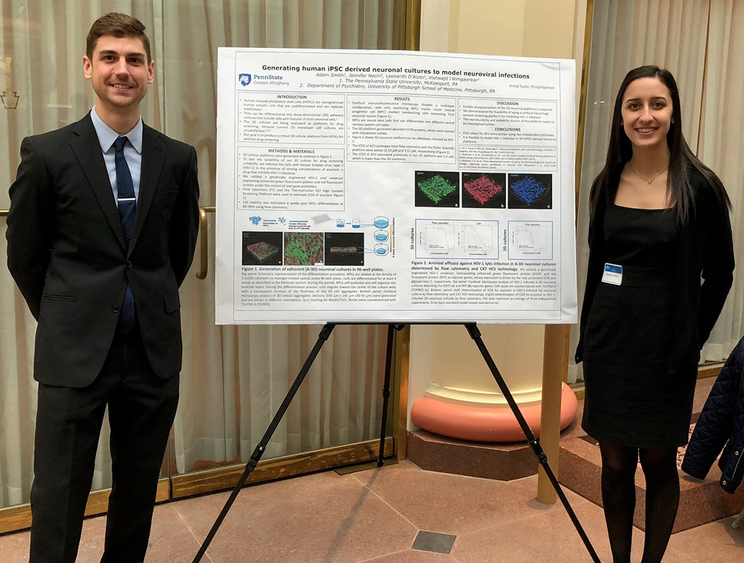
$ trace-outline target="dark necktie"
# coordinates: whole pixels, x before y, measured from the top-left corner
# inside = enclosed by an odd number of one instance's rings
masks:
[[[117,204],[126,242],[129,243],[134,223],[136,211],[136,202],[133,182],[129,168],[125,159],[123,150],[128,137],[122,136],[115,141],[115,163],[118,199]],[[121,308],[117,330],[119,334],[125,335],[133,328],[135,319],[134,299],[129,284],[127,286]]]

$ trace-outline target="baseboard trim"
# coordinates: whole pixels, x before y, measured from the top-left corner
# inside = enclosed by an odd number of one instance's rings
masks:
[[[245,484],[252,484],[300,475],[368,461],[377,458],[379,454],[379,440],[370,440],[362,442],[340,446],[310,452],[296,454],[260,461]],[[237,483],[245,468],[245,464],[238,464],[180,475],[172,477],[172,500],[233,488]],[[385,457],[393,456],[394,452],[394,439],[388,436],[385,441]]]
[[[0,534],[2,534],[24,530],[30,528],[31,524],[31,509],[29,503],[0,509]],[[111,490],[111,488],[93,491],[89,495],[85,512],[85,517],[96,516],[105,513],[108,507],[108,500]],[[170,480],[167,478],[161,478],[158,483],[156,498],[156,502],[160,503],[169,500],[170,496]]]

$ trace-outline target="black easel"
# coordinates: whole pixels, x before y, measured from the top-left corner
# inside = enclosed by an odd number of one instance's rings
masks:
[[[482,339],[480,331],[475,323],[465,325],[465,327],[476,344],[520,426],[534,453],[550,481],[580,536],[594,563],[601,563],[599,558],[555,476],[549,465],[547,456],[523,416],[519,408]]]
[[[245,469],[192,562],[199,563],[246,481],[259,462],[272,436],[324,344],[337,324],[327,323],[321,330],[317,341],[271,422],[267,430],[248,461]],[[601,563],[599,558],[549,465],[547,457],[523,416],[520,410],[483,341],[480,332],[475,323],[463,324],[475,342],[535,454],[578,532],[594,563]],[[388,402],[390,394],[390,375],[392,363],[393,335],[395,330],[401,330],[404,325],[388,325],[385,377],[383,387],[383,402],[382,425],[378,466],[383,466],[385,436]]]
[[[383,388],[383,399],[381,421],[381,430],[379,450],[377,465],[382,468],[384,462],[384,450],[386,434],[387,417],[389,398],[391,393],[390,386],[392,367],[394,332],[402,330],[405,325],[392,325],[388,325],[386,352],[386,361]]]

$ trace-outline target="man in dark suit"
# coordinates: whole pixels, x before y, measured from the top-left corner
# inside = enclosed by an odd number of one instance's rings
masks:
[[[96,449],[105,409],[109,409],[113,482],[102,562],[130,563],[143,561],[147,545],[159,473],[177,403],[182,351],[178,289],[192,262],[198,227],[198,182],[195,150],[142,124],[139,105],[154,79],[154,64],[142,23],[128,15],[111,13],[96,21],[89,32],[83,66],[85,77],[91,80],[96,97],[95,108],[78,123],[23,140],[17,179],[10,188],[11,206],[7,220],[8,266],[37,322],[34,373],[39,385],[35,451],[35,477],[31,492],[32,522],[30,563],[75,562],[86,501],[91,485]]]

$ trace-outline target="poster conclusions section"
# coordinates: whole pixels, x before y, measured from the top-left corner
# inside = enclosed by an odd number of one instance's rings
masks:
[[[216,262],[216,322],[222,324],[370,322],[574,323],[577,315],[574,225],[574,154],[575,66],[571,60],[512,58],[411,52],[224,48],[219,50],[218,95]]]

